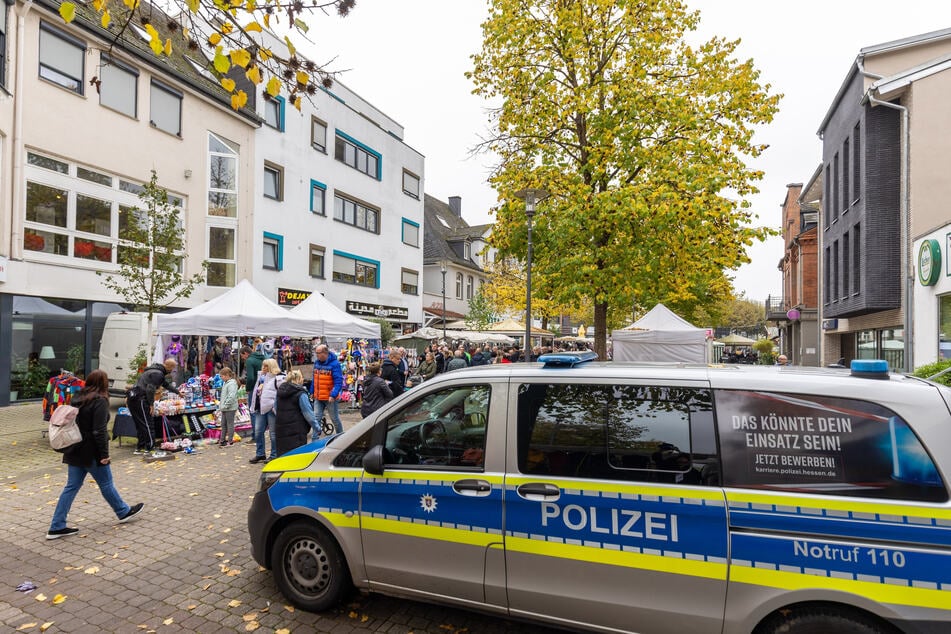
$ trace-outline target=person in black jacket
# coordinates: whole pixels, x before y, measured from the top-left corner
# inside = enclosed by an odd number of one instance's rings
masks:
[[[161,364],[156,363],[145,369],[138,379],[135,386],[130,390],[127,399],[127,406],[136,427],[137,435],[137,446],[134,454],[140,455],[151,451],[154,445],[154,437],[152,431],[152,409],[156,392],[159,387],[177,393],[177,391],[170,383],[169,375],[176,370],[177,364],[176,359],[168,358]]]
[[[394,393],[385,380],[380,375],[382,366],[378,363],[370,363],[367,368],[367,374],[363,384],[363,396],[361,406],[361,414],[364,418],[374,412],[394,398]]]
[[[400,363],[402,356],[398,350],[392,349],[389,354],[387,359],[382,363],[381,372],[381,377],[386,381],[395,397],[401,395],[404,391],[404,380],[402,371],[400,369]]]
[[[46,538],[51,540],[76,534],[80,529],[67,526],[67,517],[73,502],[84,482],[87,472],[95,480],[103,497],[115,513],[120,523],[128,522],[140,513],[144,505],[140,503],[130,506],[124,502],[114,484],[110,466],[109,441],[107,426],[109,418],[108,379],[104,370],[94,370],[88,376],[84,386],[72,403],[79,409],[76,421],[82,434],[82,441],[65,449],[62,462],[68,465],[67,482],[58,500]]]
[[[307,436],[311,431],[315,416],[307,390],[303,384],[303,374],[298,370],[293,370],[287,374],[287,379],[277,387],[275,436],[276,454],[280,456],[307,443]]]

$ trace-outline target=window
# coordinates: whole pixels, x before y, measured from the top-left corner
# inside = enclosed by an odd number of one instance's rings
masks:
[[[832,209],[833,205],[831,202],[832,198],[831,193],[832,186],[831,173],[831,165],[827,164],[825,169],[824,186],[825,191],[824,196],[824,201],[830,201],[829,203],[824,205],[825,217],[825,224],[824,228],[827,230],[832,223]]]
[[[456,280],[455,284],[456,290],[455,294],[457,299],[463,299],[463,273],[456,273]]]
[[[419,200],[420,194],[420,178],[414,174],[405,170],[403,172],[403,192],[408,195]]]
[[[316,278],[325,278],[325,248],[311,243],[309,251],[309,275]]]
[[[266,95],[264,100],[264,121],[266,125],[282,132],[284,131],[284,113],[285,101],[283,97]]]
[[[723,464],[723,485],[800,492],[807,487],[811,495],[841,495],[856,497],[943,502],[949,499],[944,484],[928,453],[905,421],[883,406],[863,400],[806,394],[784,394],[754,391],[724,390],[715,394]],[[790,422],[780,433],[755,424],[770,418]],[[862,331],[857,353],[870,343],[874,347],[874,332]],[[781,449],[776,445],[780,435],[785,443]]]
[[[335,194],[335,202],[334,219],[357,227],[373,233],[379,233],[379,223],[378,223],[380,211],[343,197],[339,194]]]
[[[833,222],[835,222],[839,214],[840,208],[840,181],[839,158],[839,154],[835,153],[833,160],[833,179],[832,183],[833,191],[832,201],[833,213]]]
[[[311,191],[310,208],[311,212],[319,215],[326,216],[325,202],[326,192],[326,185],[316,180],[311,180]]]
[[[379,279],[378,275],[380,263],[377,261],[337,251],[333,251],[333,281],[374,288],[379,288]]]
[[[852,251],[853,263],[852,271],[853,277],[852,292],[857,295],[860,293],[861,285],[861,253],[860,230],[860,225],[856,224],[853,229],[852,233],[853,245]]]
[[[378,153],[338,130],[336,134],[335,145],[335,158],[340,161],[375,179],[380,180],[380,167],[382,156]]]
[[[131,208],[142,204],[134,192],[129,191],[132,184],[108,173],[44,156],[32,151],[27,153],[26,180],[26,201],[24,217],[24,249],[35,254],[50,254],[109,264],[124,263],[123,252],[136,246],[131,242],[128,215]],[[168,198],[182,208],[185,204],[181,197],[170,194]],[[161,259],[180,261],[182,254],[169,254],[174,256]],[[144,265],[148,264],[150,254],[146,253]]]
[[[264,171],[264,185],[263,192],[264,196],[279,201],[283,199],[283,168],[273,163],[265,162]]]
[[[851,275],[850,268],[851,264],[850,255],[850,247],[849,232],[844,232],[842,239],[842,256],[843,266],[842,293],[843,300],[849,297],[849,287],[851,280]]]
[[[415,247],[419,247],[419,224],[403,217],[402,222],[402,242],[407,245]]]
[[[122,64],[102,54],[99,76],[101,82],[99,88],[100,104],[133,118],[137,117],[137,87],[138,71]]]
[[[830,300],[830,284],[831,274],[830,247],[826,247],[824,257],[824,264],[823,269],[824,273],[823,296],[824,304],[829,304]]]
[[[942,360],[951,358],[951,295],[942,295],[938,297],[939,305],[938,336],[938,360]]]
[[[840,241],[834,240],[832,247],[832,264],[833,268],[831,281],[832,285],[830,296],[833,302],[837,301],[839,297],[840,277],[839,243]]]
[[[843,181],[842,190],[843,199],[842,203],[844,212],[848,211],[851,204],[851,195],[850,178],[851,176],[849,163],[850,159],[850,143],[847,137],[844,142],[842,153],[842,177]]]
[[[283,237],[279,235],[266,232],[264,232],[263,245],[263,268],[280,271],[283,267]]]
[[[477,471],[483,470],[486,441],[486,425],[489,409],[491,389],[484,385],[471,385],[447,388],[430,394],[406,406],[386,420],[385,453],[388,468],[400,469],[408,465],[424,465],[431,468],[443,469],[447,467]]]
[[[7,16],[9,11],[9,7],[5,5],[0,8],[0,86],[6,86],[6,75],[5,70],[7,61],[6,50]]]
[[[39,37],[39,77],[59,85],[80,95],[84,95],[84,64],[86,49],[85,43],[77,39],[73,38],[41,21]]]
[[[526,384],[520,387],[518,401],[518,468],[522,473],[568,477],[692,484],[719,484],[711,393],[707,390],[676,387],[619,385]]]
[[[326,153],[326,139],[327,127],[326,123],[312,116],[311,135],[311,143],[313,148],[321,152]]]
[[[407,269],[403,269],[401,275],[401,290],[403,294],[418,295],[418,278],[419,276],[418,272]]]
[[[464,255],[464,259],[471,260],[471,242],[466,241],[463,246]]]
[[[176,136],[181,136],[181,129],[182,93],[152,79],[151,83],[150,122],[152,126]]]
[[[853,186],[854,192],[853,196],[854,200],[859,200],[861,193],[861,134],[860,123],[856,123],[853,132],[853,157],[852,161],[853,177]]]
[[[473,276],[469,275],[466,279],[466,287],[465,291],[467,300],[472,299],[474,287],[474,280]]]
[[[237,209],[237,174],[238,146],[231,142],[213,133],[209,133],[209,147],[208,216],[235,218]]]
[[[236,265],[235,244],[236,228],[210,226],[208,230],[208,256],[207,282],[208,286],[227,287],[233,287],[235,283]]]

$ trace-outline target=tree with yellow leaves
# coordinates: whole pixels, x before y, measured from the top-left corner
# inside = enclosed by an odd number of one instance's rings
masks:
[[[678,0],[491,0],[489,17],[483,25],[484,43],[470,74],[476,93],[501,105],[493,112],[491,137],[480,146],[497,153],[501,162],[490,179],[502,199],[491,241],[503,256],[525,257],[527,235],[524,204],[513,195],[524,188],[546,189],[551,195],[537,206],[533,239],[533,291],[562,305],[580,305],[584,297],[594,303],[595,350],[604,357],[609,314],[630,314],[633,307],[662,303],[687,316],[697,307],[731,292],[727,272],[747,261],[745,246],[772,233],[768,229],[752,227],[748,203],[736,200],[755,191],[753,183],[762,176],[744,162],[765,149],[752,143],[753,126],[771,121],[779,99],[762,84],[752,62],[733,59],[738,42],[715,38],[692,47],[685,36],[696,28],[700,17]]]
[[[237,77],[244,78],[254,86],[264,85],[264,91],[273,98],[285,92],[291,104],[300,109],[302,98],[315,93],[319,86],[329,87],[332,82],[332,73],[327,66],[299,57],[295,41],[310,31],[305,17],[316,11],[327,13],[334,9],[339,16],[347,16],[357,0],[312,0],[308,3],[298,0],[166,0],[161,9],[140,0],[93,0],[87,4],[67,0],[60,3],[59,14],[67,24],[77,18],[77,11],[94,11],[99,23],[113,38],[115,45],[130,37],[139,38],[132,31],[132,25],[145,30],[152,53],[159,57],[170,56],[177,42],[189,49],[189,54],[196,57],[206,56],[222,87],[230,94],[232,107],[237,110],[247,105],[248,96]],[[272,50],[271,42],[275,39],[271,28],[286,32],[280,52]]]

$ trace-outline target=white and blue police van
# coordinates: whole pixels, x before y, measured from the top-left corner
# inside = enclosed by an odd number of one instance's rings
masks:
[[[883,361],[856,361],[850,370],[781,367],[603,364],[579,354],[543,356],[539,363],[488,366],[442,374],[398,398],[341,435],[302,447],[265,465],[248,517],[254,560],[270,570],[284,596],[298,608],[319,611],[335,605],[352,588],[441,603],[577,630],[606,632],[744,634],[935,634],[951,632],[951,513],[947,482],[951,467],[951,390],[927,381],[890,373]]]

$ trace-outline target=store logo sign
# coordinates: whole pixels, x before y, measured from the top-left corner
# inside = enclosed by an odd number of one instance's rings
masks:
[[[8,257],[4,256],[0,256],[0,282],[7,282],[7,270],[9,265],[9,261]]]
[[[311,291],[296,290],[292,289],[278,288],[278,299],[277,303],[282,306],[297,306],[311,295]]]

